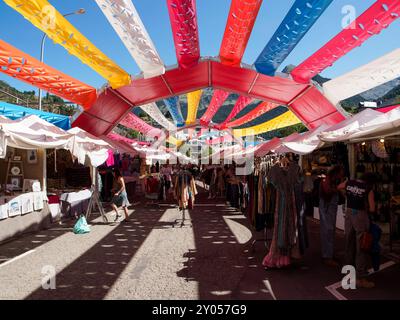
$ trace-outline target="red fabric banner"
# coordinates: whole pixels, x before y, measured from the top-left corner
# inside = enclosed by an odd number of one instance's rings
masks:
[[[244,96],[240,96],[234,106],[231,112],[225,120],[218,126],[222,127],[226,127],[226,123],[227,123],[230,121],[241,111],[248,105],[256,99],[250,97]]]
[[[220,50],[220,59],[223,64],[236,66],[240,65],[246,47],[262,2],[262,0],[249,0],[245,1],[239,0],[232,0],[225,30]]]
[[[244,124],[256,119],[265,113],[270,111],[278,106],[279,105],[274,103],[268,102],[263,102],[258,105],[258,106],[248,113],[246,114],[242,117],[233,121],[227,123],[222,126],[221,129],[223,129],[227,127],[231,128],[232,127],[236,127]]]
[[[290,110],[294,112],[298,117],[309,129],[313,129],[323,124],[329,125],[333,125],[342,121],[346,119],[330,101],[317,89],[317,88],[313,87],[304,94],[299,98],[289,105]]]
[[[293,79],[301,83],[308,83],[311,79],[345,55],[353,49],[359,46],[373,35],[379,34],[382,30],[386,28],[400,16],[400,0],[391,1],[385,0],[378,0],[352,23],[347,28],[343,30],[310,57],[294,69],[292,72]]]
[[[126,127],[142,133],[150,137],[160,137],[162,133],[160,129],[154,127],[148,124],[140,118],[134,114],[130,112],[120,121],[120,124]]]
[[[216,89],[213,94],[210,104],[207,109],[203,116],[201,117],[200,122],[203,125],[207,126],[211,121],[214,116],[222,105],[229,95],[229,93],[225,91],[217,89]]]
[[[197,21],[196,6],[195,0],[167,0],[167,3],[173,35],[178,63],[181,68],[187,68],[192,67],[198,63],[200,56],[200,52]]]
[[[5,42],[0,39],[0,71],[10,76],[62,98],[81,105],[84,109],[88,109],[93,105],[97,98],[97,94],[96,89],[77,80],[39,61]]]
[[[138,140],[132,139],[125,137],[113,132],[111,132],[107,134],[107,137],[111,139],[119,142],[123,142],[128,144],[129,145],[135,144],[143,146],[145,145],[147,146],[151,145],[147,142],[140,141]]]

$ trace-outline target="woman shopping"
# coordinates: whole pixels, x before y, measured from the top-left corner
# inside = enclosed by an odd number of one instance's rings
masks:
[[[128,222],[129,220],[129,216],[127,207],[130,205],[128,199],[124,180],[119,169],[115,169],[114,172],[114,187],[113,189],[114,195],[112,199],[112,203],[111,205],[113,209],[116,213],[116,216],[115,221],[117,221],[120,216],[118,212],[118,207],[122,207],[124,211],[125,217],[125,219],[121,222]]]
[[[320,199],[319,203],[320,225],[321,249],[322,258],[324,263],[329,266],[338,267],[339,263],[334,260],[334,246],[336,227],[336,221],[339,199],[339,194],[338,185],[342,182],[344,175],[344,169],[340,166],[335,166],[329,170],[326,177],[320,182],[320,193],[319,191]]]

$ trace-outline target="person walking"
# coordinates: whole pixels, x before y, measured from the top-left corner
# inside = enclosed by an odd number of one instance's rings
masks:
[[[321,253],[324,264],[338,268],[339,264],[334,258],[334,247],[336,227],[336,222],[339,198],[339,192],[338,187],[342,180],[345,172],[341,166],[333,166],[328,172],[325,178],[322,179],[319,189],[319,198],[320,229],[321,249]]]
[[[357,279],[356,280],[356,286],[362,288],[372,288],[376,285],[371,281],[367,280],[369,263],[371,263],[370,258],[370,253],[363,248],[363,238],[369,233],[370,227],[370,220],[369,215],[375,213],[375,204],[373,188],[373,175],[369,173],[365,173],[365,167],[361,165],[358,169],[357,178],[341,184],[339,188],[345,190],[347,202],[347,208],[345,218],[345,259],[346,264],[355,266]]]
[[[130,204],[128,200],[125,184],[123,177],[119,169],[115,169],[113,173],[114,175],[114,189],[113,187],[114,194],[111,205],[113,209],[116,213],[116,216],[115,221],[117,221],[120,216],[118,212],[118,207],[122,207],[124,211],[125,217],[126,218],[122,221],[124,222],[128,222],[129,221],[129,217],[128,210],[127,208]]]

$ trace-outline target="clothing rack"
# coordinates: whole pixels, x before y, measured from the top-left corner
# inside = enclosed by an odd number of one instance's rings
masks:
[[[259,176],[265,174],[269,171],[271,167],[275,165],[279,158],[275,155],[266,155],[266,156],[259,158],[256,159],[254,169],[254,174]],[[257,242],[264,242],[265,248],[269,249],[269,245],[272,240],[272,238],[268,237],[268,228],[267,221],[266,219],[264,226],[265,227],[261,230],[263,234],[263,238],[257,238],[252,241],[251,246],[253,253],[255,250],[255,246]]]

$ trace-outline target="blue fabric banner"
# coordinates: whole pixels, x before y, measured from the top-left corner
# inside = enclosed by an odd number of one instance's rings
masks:
[[[176,97],[171,97],[164,100],[169,112],[174,120],[174,121],[176,124],[176,126],[181,127],[185,125],[185,122],[182,115],[180,106],[179,101],[179,97],[175,96]]]
[[[8,118],[12,120],[16,120],[23,117],[30,115],[35,115],[52,124],[64,130],[68,130],[71,128],[71,124],[70,117],[68,116],[41,111],[34,109],[24,107],[0,101],[0,115]]]
[[[275,33],[256,60],[254,64],[257,71],[265,75],[274,76],[276,71],[282,63],[310,29],[322,14],[332,2],[334,0],[296,0],[279,27],[278,28]]]

